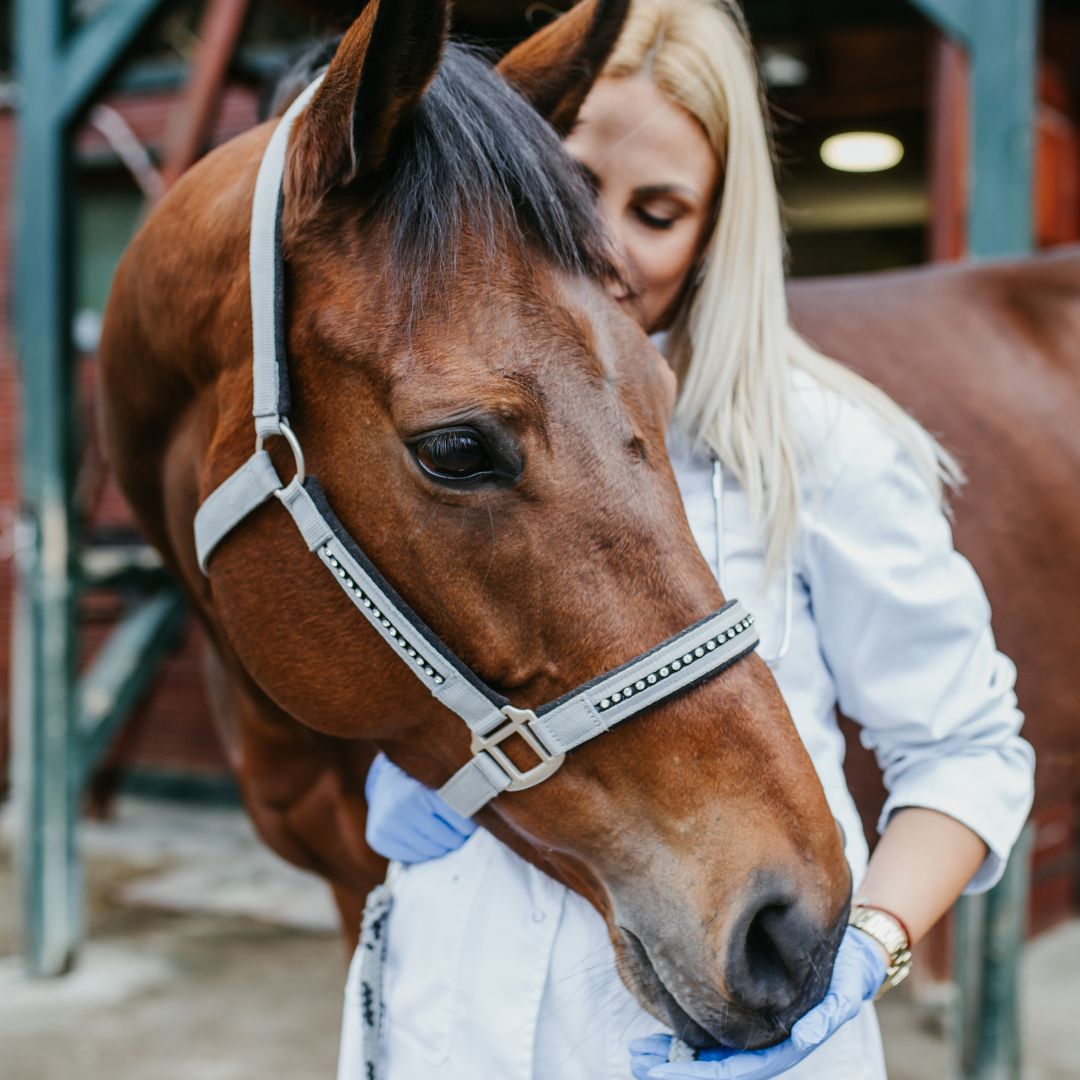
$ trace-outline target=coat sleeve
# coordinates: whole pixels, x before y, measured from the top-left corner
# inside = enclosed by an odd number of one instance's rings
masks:
[[[834,678],[840,709],[860,724],[862,743],[875,753],[889,794],[877,827],[881,832],[896,809],[919,806],[943,812],[972,829],[988,845],[989,855],[964,891],[983,892],[998,880],[1032,805],[1034,760],[1033,748],[1018,735],[1023,719],[1014,693],[1015,667],[995,646],[987,597],[970,563],[954,549],[949,523],[906,452],[878,423],[861,412],[845,416],[844,449],[838,469],[807,515],[800,553],[824,658]]]

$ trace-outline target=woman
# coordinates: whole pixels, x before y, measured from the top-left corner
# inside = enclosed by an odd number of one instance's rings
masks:
[[[378,850],[413,865],[395,883],[386,977],[386,1075],[525,1078],[672,1077],[702,1080],[783,1077],[870,1080],[885,1073],[871,997],[906,973],[903,951],[922,937],[963,891],[979,892],[996,882],[1030,807],[1033,763],[1013,693],[1014,668],[994,647],[985,595],[967,562],[953,550],[941,490],[960,477],[954,461],[886,396],[803,342],[788,324],[782,266],[784,244],[757,75],[738,11],[714,0],[635,0],[626,30],[566,143],[595,185],[633,289],[619,299],[649,332],[667,332],[661,346],[680,385],[669,446],[689,521],[723,588],[757,612],[763,648],[844,833],[856,891],[853,921],[839,953],[830,992],[779,1047],[760,1052],[706,1051],[695,1061],[667,1064],[673,1045],[618,981],[604,923],[586,903],[447,810],[435,796],[384,762],[369,777],[369,838]],[[844,742],[834,719],[837,706],[862,724],[862,740],[877,753],[889,792],[872,861],[842,771]],[[346,1004],[346,1039],[358,1005]]]

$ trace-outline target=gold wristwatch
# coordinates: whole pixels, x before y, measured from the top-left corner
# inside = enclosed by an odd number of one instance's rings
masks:
[[[875,907],[856,903],[852,906],[847,923],[867,934],[880,944],[888,955],[888,967],[885,979],[875,996],[875,1000],[904,980],[911,970],[912,956],[907,932],[899,920],[887,912]]]

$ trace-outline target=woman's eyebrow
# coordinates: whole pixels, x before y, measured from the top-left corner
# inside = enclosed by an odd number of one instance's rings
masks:
[[[678,195],[693,201],[699,201],[700,197],[694,189],[686,185],[675,183],[665,183],[640,186],[634,189],[634,196],[641,198],[648,198],[662,196]]]

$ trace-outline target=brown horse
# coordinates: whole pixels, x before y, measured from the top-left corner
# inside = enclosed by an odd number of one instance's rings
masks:
[[[959,456],[970,481],[954,502],[956,541],[984,581],[993,608],[995,632],[1002,650],[1018,664],[1017,693],[1027,718],[1024,731],[1037,753],[1036,811],[1076,800],[1080,791],[1080,725],[1077,721],[1080,642],[1080,312],[1080,248],[1034,258],[985,264],[941,266],[903,272],[795,283],[789,292],[798,328],[827,353],[842,359],[892,395]]]
[[[559,143],[620,29],[626,0],[590,0],[510,54],[497,73],[460,46],[444,47],[447,0],[370,0],[343,40],[288,146],[283,221],[293,425],[338,515],[376,565],[436,633],[490,685],[524,707],[545,702],[651,647],[716,608],[722,599],[686,523],[664,448],[670,393],[661,360],[599,282],[613,276],[587,187]],[[273,126],[263,125],[213,153],[173,188],[132,243],[116,275],[102,338],[103,412],[109,457],[143,527],[183,583],[209,632],[208,668],[215,705],[252,817],[273,848],[332,881],[350,930],[356,925],[356,903],[384,869],[363,843],[363,776],[376,746],[421,780],[437,786],[468,759],[468,732],[414,681],[334,585],[272,499],[226,539],[201,575],[191,529],[197,507],[252,451],[248,228],[256,171]],[[812,767],[766,667],[754,656],[634,722],[584,746],[544,786],[498,798],[478,819],[509,846],[588,898],[606,919],[629,985],[646,1007],[692,1040],[761,1045],[775,1041],[823,993],[844,923],[850,885],[839,836]]]

